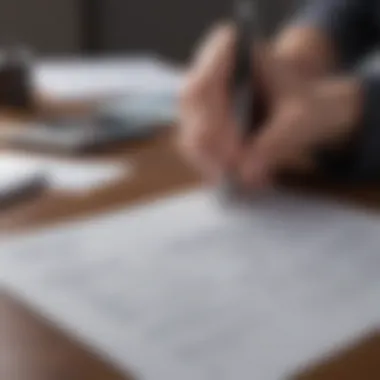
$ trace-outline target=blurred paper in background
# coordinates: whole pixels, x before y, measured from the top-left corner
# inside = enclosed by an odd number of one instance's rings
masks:
[[[124,177],[128,178],[132,173],[132,166],[115,162],[103,161],[99,160],[86,162],[73,159],[72,160],[42,155],[31,155],[12,153],[2,153],[0,156],[0,192],[2,187],[15,187],[20,182],[20,178],[30,181],[30,177],[44,176],[47,186],[53,189],[66,192],[77,193],[81,193],[86,192],[106,186]]]
[[[180,87],[182,72],[179,68],[155,57],[146,57],[130,56],[130,57],[87,59],[82,58],[60,59],[37,63],[34,69],[34,86],[41,92],[55,99],[68,100],[77,100],[126,94],[147,93],[177,94]]]

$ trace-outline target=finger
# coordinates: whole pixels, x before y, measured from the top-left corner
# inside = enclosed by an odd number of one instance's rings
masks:
[[[180,127],[179,136],[180,144],[188,156],[194,161],[201,165],[216,167],[215,163],[210,165],[211,160],[215,161],[223,159],[223,153],[226,149],[226,143],[228,131],[228,125],[230,118],[230,102],[227,85],[232,69],[233,60],[234,30],[230,25],[223,25],[216,28],[199,50],[192,68],[187,76],[181,98]]]
[[[189,150],[185,151],[181,151],[187,161],[191,167],[196,168],[197,172],[200,174],[203,179],[211,184],[215,184],[220,182],[223,176],[223,171],[221,167],[212,159],[207,156],[203,156],[202,153],[195,152],[194,150]]]
[[[181,150],[190,161],[192,163],[201,170],[206,166],[207,168],[207,173],[212,168],[216,169],[216,165],[218,153],[218,140],[220,136],[214,132],[216,128],[209,124],[210,122],[208,115],[206,115],[200,110],[187,117],[186,120],[182,124],[178,139],[178,144]]]
[[[313,139],[313,129],[308,125],[310,121],[305,116],[305,111],[300,107],[294,107],[294,109],[289,110],[285,113],[279,113],[262,128],[262,132],[253,140],[244,155],[240,169],[240,173],[244,182],[249,183],[261,182],[265,178],[269,179],[273,178],[276,172],[293,164],[300,157],[305,157],[311,146]]]
[[[253,52],[253,73],[255,81],[255,85],[260,89],[260,93],[273,104],[285,94],[293,93],[291,94],[299,93],[305,86],[293,68],[288,62],[279,60],[272,50],[272,45],[261,43],[255,45]]]
[[[195,59],[184,79],[180,99],[181,111],[186,113],[196,111],[198,107],[203,106],[218,95],[227,97],[227,93],[219,92],[214,91],[217,86],[219,90],[222,85],[218,83],[226,84],[232,71],[233,59],[234,32],[232,27],[228,25],[222,25],[215,28],[199,49]]]
[[[214,177],[220,177],[222,171],[228,171],[230,167],[231,169],[236,166],[239,146],[235,131],[238,129],[226,123],[226,119],[219,122],[226,124],[215,127],[209,127],[201,117],[194,117],[192,125],[185,129],[191,129],[186,137],[186,133],[182,133],[178,141],[180,149],[191,162],[203,171]],[[214,133],[216,128],[220,129],[220,133]]]
[[[195,57],[190,74],[193,85],[202,93],[201,89],[206,89],[206,91],[228,85],[233,70],[234,62],[233,58],[236,39],[236,30],[232,25],[227,23],[219,25],[213,29],[209,36],[202,44],[195,55]]]
[[[306,81],[300,74],[292,63],[288,61],[279,59],[278,57],[274,57],[272,62],[272,66],[274,75],[272,76],[274,81],[273,85],[275,97],[276,99],[280,99],[285,96],[289,94],[293,94],[293,95],[306,93],[310,85],[310,81]]]

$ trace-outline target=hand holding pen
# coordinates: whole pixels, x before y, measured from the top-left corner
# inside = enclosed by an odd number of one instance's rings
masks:
[[[253,26],[254,10],[243,1],[235,4],[233,22],[216,27],[200,48],[193,62],[188,74],[181,101],[181,121],[180,138],[181,150],[193,164],[199,168],[207,178],[213,181],[223,181],[227,178],[235,183],[239,182],[239,166],[241,158],[242,147],[248,144],[256,129],[262,123],[264,104],[261,94],[254,93],[254,82],[260,75],[261,60],[254,63]]]
[[[352,128],[352,117],[347,117],[347,112],[355,114],[357,109],[354,95],[357,89],[354,82],[325,81],[303,82],[303,78],[297,78],[297,69],[282,64],[269,46],[257,45],[254,32],[249,38],[250,23],[245,18],[242,25],[236,15],[230,23],[217,27],[203,43],[189,69],[181,100],[180,125],[180,142],[182,152],[208,179],[216,183],[223,182],[225,178],[251,189],[272,184],[275,180],[279,171],[286,170],[308,171],[313,168],[316,148],[324,144],[338,143],[344,139]],[[261,110],[266,111],[261,115],[256,115],[258,96],[263,96]],[[249,50],[251,50],[251,77],[247,63],[249,59]],[[252,114],[249,110],[253,102]]]
[[[239,145],[244,146],[250,142],[259,131],[265,120],[265,103],[264,92],[261,84],[258,69],[261,57],[260,51],[260,47],[262,35],[259,25],[257,5],[251,0],[235,0],[234,4],[233,21],[235,32],[234,65],[230,90],[230,99],[232,100],[237,140]],[[223,195],[233,199],[237,196],[239,198],[246,189],[241,185],[241,181],[233,166],[225,175],[221,187]]]

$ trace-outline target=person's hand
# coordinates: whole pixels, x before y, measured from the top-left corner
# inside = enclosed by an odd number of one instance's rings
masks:
[[[261,128],[261,132],[257,136],[253,136],[247,147],[241,149],[242,155],[237,165],[237,169],[243,182],[252,186],[274,182],[277,173],[282,171],[301,170],[309,171],[314,169],[317,150],[322,148],[341,149],[348,143],[355,129],[359,124],[361,116],[361,90],[359,82],[352,78],[336,78],[322,79],[312,83],[296,83],[290,92],[284,93],[278,98],[274,98],[270,114],[268,119]]]
[[[219,178],[235,157],[237,144],[235,131],[237,130],[234,120],[232,106],[228,88],[231,75],[233,71],[233,57],[235,37],[232,28],[228,26],[219,26],[209,35],[197,52],[188,72],[181,98],[179,141],[181,150],[190,161],[208,178],[215,180]]]
[[[256,54],[255,73],[259,72],[262,89],[268,98],[269,116],[264,125],[259,128],[260,132],[244,143],[239,140],[238,129],[234,116],[229,86],[234,67],[234,51],[235,39],[233,27],[223,26],[216,29],[206,41],[198,53],[188,75],[181,102],[181,117],[180,140],[183,153],[207,176],[213,179],[218,179],[227,171],[234,170],[247,185],[260,186],[271,183],[279,171],[285,169],[310,167],[313,163],[314,148],[327,143],[342,143],[350,134],[360,115],[360,87],[353,79],[327,79],[309,82],[301,79],[296,72],[272,57],[269,49],[261,49],[260,55]]]

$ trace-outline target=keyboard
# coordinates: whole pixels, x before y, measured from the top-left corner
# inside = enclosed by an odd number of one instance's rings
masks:
[[[103,216],[95,220],[78,222],[27,236],[16,242],[4,240],[0,248],[0,279],[7,288],[71,333],[77,335],[123,368],[135,373],[137,379],[274,380],[287,379],[300,368],[336,351],[377,327],[380,321],[380,310],[376,301],[380,296],[380,220],[377,215],[372,215],[324,200],[305,198],[291,194],[274,194],[231,211],[219,205],[212,192],[200,191],[181,195],[134,209]]]

